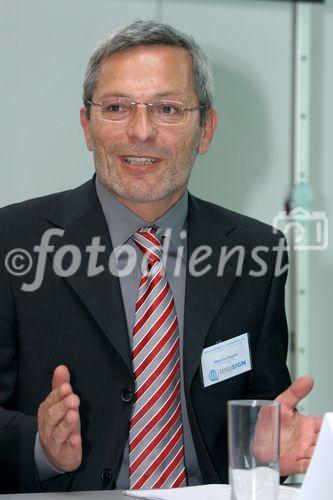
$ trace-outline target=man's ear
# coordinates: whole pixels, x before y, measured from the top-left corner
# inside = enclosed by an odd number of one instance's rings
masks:
[[[218,124],[218,116],[217,112],[214,108],[210,108],[207,115],[204,125],[203,125],[199,144],[198,149],[198,153],[202,154],[206,153],[208,149],[213,137]]]
[[[90,125],[90,121],[87,115],[87,111],[86,107],[83,106],[80,110],[80,119],[81,125],[83,129],[86,141],[87,146],[90,152],[94,150],[94,144],[92,138],[92,134]]]

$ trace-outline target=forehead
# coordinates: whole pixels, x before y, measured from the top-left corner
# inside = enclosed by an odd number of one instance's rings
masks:
[[[113,54],[110,58],[104,60],[100,66],[97,84],[94,94],[100,97],[111,94],[134,96],[174,96],[185,97],[194,94],[192,64],[192,58],[186,49],[180,47],[166,46],[140,46]]]

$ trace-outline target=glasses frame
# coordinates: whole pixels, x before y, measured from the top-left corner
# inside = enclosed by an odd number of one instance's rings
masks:
[[[205,105],[190,107],[183,106],[179,101],[160,100],[153,103],[129,101],[131,108],[132,113],[137,105],[143,105],[147,106],[148,111],[152,113],[153,106],[158,102],[172,103],[179,104],[182,111],[185,111],[183,120],[179,122],[156,122],[153,118],[152,120],[154,124],[161,125],[181,125],[185,123],[187,117],[187,113],[201,109],[206,107]],[[130,116],[126,118],[118,120],[113,120],[109,118],[105,118],[102,114],[102,119],[108,122],[115,122],[113,123],[121,122],[125,122]],[[103,102],[96,102],[89,100],[85,101],[92,106],[98,106],[100,110],[103,106]]]

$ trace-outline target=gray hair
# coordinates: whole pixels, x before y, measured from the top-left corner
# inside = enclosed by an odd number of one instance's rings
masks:
[[[88,62],[83,85],[83,103],[87,109],[88,119],[90,116],[90,105],[88,101],[92,100],[93,93],[97,84],[99,70],[101,65],[104,60],[109,58],[115,53],[120,52],[133,47],[149,45],[165,45],[185,48],[192,57],[193,65],[193,82],[200,106],[205,106],[200,111],[200,125],[203,126],[209,109],[213,106],[213,78],[210,64],[206,56],[193,38],[178,31],[169,25],[151,20],[137,20],[128,25],[121,28],[99,41],[95,49]]]

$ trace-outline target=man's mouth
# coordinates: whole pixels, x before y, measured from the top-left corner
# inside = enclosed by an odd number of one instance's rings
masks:
[[[149,165],[157,163],[159,160],[159,159],[151,157],[146,157],[128,156],[124,156],[122,157],[124,161],[132,165]]]

